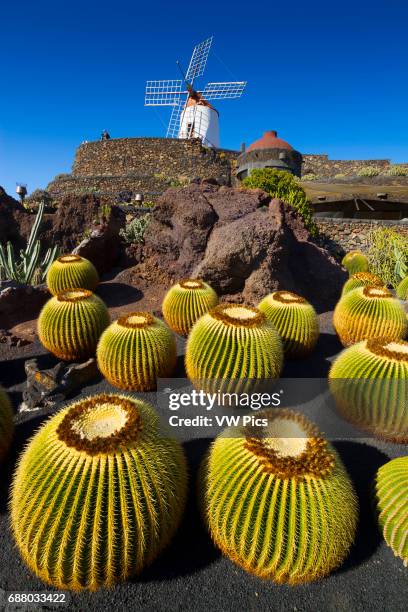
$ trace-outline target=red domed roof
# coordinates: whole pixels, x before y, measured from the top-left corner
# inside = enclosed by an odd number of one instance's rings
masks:
[[[265,131],[261,139],[257,140],[248,147],[247,151],[259,149],[263,149],[276,148],[280,149],[293,150],[293,147],[285,141],[279,138],[275,130]]]

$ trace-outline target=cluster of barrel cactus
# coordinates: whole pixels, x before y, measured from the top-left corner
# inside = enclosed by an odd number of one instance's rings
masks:
[[[152,406],[145,402],[126,396],[107,394],[83,399],[60,411],[45,423],[29,443],[19,462],[13,481],[11,501],[11,521],[15,540],[23,558],[32,571],[44,581],[57,587],[78,590],[109,586],[139,573],[153,561],[170,540],[180,522],[186,498],[187,478],[185,457],[179,443],[160,432],[157,416]]]
[[[407,317],[401,302],[397,299],[384,287],[373,287],[369,286],[355,289],[343,295],[336,306],[333,317],[333,323],[340,340],[345,347],[365,339],[380,337],[390,340],[397,340],[405,337],[407,330]]]
[[[120,318],[109,326],[101,336],[97,349],[97,360],[100,371],[111,384],[119,388],[127,390],[147,391],[155,389],[159,377],[165,378],[171,375],[176,364],[177,354],[174,335],[162,321],[147,312],[132,312]]]
[[[86,289],[75,288],[66,290],[53,297],[44,305],[38,320],[38,332],[39,338],[44,347],[59,358],[68,361],[85,359],[94,355],[99,338],[104,329],[109,325],[110,319],[108,309],[102,300],[90,291]]]
[[[312,305],[302,297],[294,293],[286,291],[276,291],[263,299],[258,306],[259,310],[264,313],[268,320],[273,323],[282,339],[284,351],[285,355],[289,357],[303,357],[311,353],[316,344],[319,337],[319,325],[317,315]]]
[[[93,264],[87,259],[75,254],[68,254],[59,257],[54,261],[48,270],[46,280],[48,289],[54,296],[68,289],[78,288],[87,289],[93,292],[97,287],[99,280],[97,271]]]
[[[321,435],[311,423],[298,413],[284,410],[269,410],[261,412],[263,417],[267,416],[268,424],[263,430],[240,427],[227,429],[214,441],[201,469],[201,484],[203,513],[211,535],[217,546],[230,558],[248,571],[262,578],[268,578],[280,583],[296,584],[315,580],[328,574],[343,562],[354,540],[357,522],[357,500],[350,480],[336,451]]]
[[[379,338],[374,338],[357,343],[344,350],[335,360],[329,374],[330,385],[339,411],[346,419],[369,433],[397,442],[404,443],[408,442],[408,342],[401,340],[390,340]]]
[[[250,388],[260,380],[278,378],[283,364],[283,353],[282,342],[275,327],[259,309],[244,305],[224,303],[218,305],[199,319],[193,327],[187,340],[185,362],[188,378],[201,388],[220,388],[229,389]]]

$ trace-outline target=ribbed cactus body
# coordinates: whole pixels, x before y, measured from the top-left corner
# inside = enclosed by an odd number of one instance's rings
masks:
[[[408,343],[401,340],[391,341],[377,338],[360,342],[344,350],[334,362],[329,374],[330,387],[334,396],[339,412],[349,421],[366,431],[378,436],[398,442],[408,442]]]
[[[391,340],[404,338],[407,332],[407,318],[401,303],[386,288],[376,287],[360,287],[349,292],[340,299],[334,310],[333,323],[337,333],[343,345],[347,346],[366,339],[382,337]]]
[[[179,523],[185,503],[187,478],[185,459],[180,444],[159,432],[158,418],[152,406],[130,397],[108,394],[83,399],[61,410],[45,423],[31,440],[20,460],[14,476],[11,501],[11,520],[14,536],[23,559],[33,572],[44,581],[59,588],[94,590],[102,586],[109,586],[139,573],[154,560],[173,535]]]
[[[280,583],[296,584],[315,580],[328,574],[343,562],[354,540],[357,521],[357,500],[350,480],[336,451],[304,417],[291,411],[281,410],[260,411],[256,416],[269,419],[265,428],[228,428],[215,440],[201,469],[203,513],[211,535],[218,547],[231,559],[253,574]]]
[[[111,324],[102,335],[97,350],[97,360],[99,369],[111,384],[119,388],[128,390],[147,391],[155,389],[157,385],[157,378],[165,378],[171,375],[176,364],[177,355],[174,335],[165,324],[159,319],[146,312],[134,312],[126,315]]]
[[[285,355],[293,358],[306,356],[313,350],[317,342],[319,335],[319,327],[318,318],[313,306],[302,297],[290,292],[284,291],[277,291],[267,296],[259,303],[258,307],[275,326],[282,340]]]
[[[0,462],[3,460],[11,444],[14,429],[13,418],[13,413],[10,400],[5,390],[0,385]]]
[[[408,276],[402,280],[399,284],[396,291],[397,295],[399,299],[408,301]]]
[[[375,485],[375,491],[379,523],[385,540],[396,556],[402,559],[404,565],[408,568],[408,456],[404,456],[392,460],[380,467],[377,473]]]
[[[353,250],[346,254],[342,260],[342,264],[348,271],[350,276],[356,273],[361,272],[367,272],[369,269],[368,259],[362,252],[357,250]]]
[[[179,282],[172,286],[167,293],[163,302],[162,309],[164,318],[170,328],[178,334],[187,336],[195,322],[204,314],[210,310],[218,304],[218,297],[216,293],[209,285],[198,279],[187,279]]]
[[[220,304],[200,318],[193,327],[187,341],[185,361],[187,374],[196,386],[205,389],[220,388],[243,388],[252,387],[254,382],[279,377],[283,363],[283,354],[282,343],[276,328],[258,309],[243,305],[233,304]]]
[[[44,305],[38,320],[38,332],[40,340],[44,347],[60,359],[67,360],[79,360],[88,358],[94,355],[99,338],[103,330],[109,325],[110,319],[108,310],[103,301],[89,290],[81,289],[74,289],[64,291],[51,299]]]
[[[346,282],[343,287],[342,292],[342,296],[357,288],[369,286],[374,287],[383,287],[384,285],[381,279],[377,276],[368,272],[359,272],[352,275]]]
[[[56,295],[68,289],[77,288],[82,288],[94,291],[98,285],[99,279],[97,271],[93,264],[88,259],[72,254],[68,254],[59,257],[53,262],[48,271],[46,280],[47,286],[52,295]]]

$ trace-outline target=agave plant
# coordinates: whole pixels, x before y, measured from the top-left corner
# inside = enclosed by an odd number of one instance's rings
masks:
[[[40,260],[41,250],[41,243],[38,239],[38,233],[42,221],[45,204],[43,201],[39,207],[25,250],[20,250],[20,256],[18,260],[11,242],[8,242],[5,249],[0,243],[0,279],[3,275],[7,280],[14,280],[21,283],[31,284],[36,273],[36,279],[44,281],[49,267],[56,258],[58,254],[58,247],[49,248],[44,257]]]

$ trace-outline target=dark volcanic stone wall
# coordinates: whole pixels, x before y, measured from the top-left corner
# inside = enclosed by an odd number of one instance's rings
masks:
[[[100,191],[114,194],[127,189],[137,192],[162,192],[174,182],[187,182],[195,178],[215,178],[221,184],[230,185],[233,179],[234,161],[239,153],[234,151],[202,147],[200,139],[130,138],[82,143],[77,151],[71,175],[61,175],[53,180],[46,189],[53,195],[76,191]]]
[[[343,174],[346,176],[355,176],[362,167],[371,166],[376,168],[381,172],[385,172],[390,167],[391,163],[389,159],[359,160],[333,160],[329,159],[328,155],[303,154],[302,172],[302,176],[309,173],[315,174],[321,178],[332,178],[337,174]],[[408,164],[396,164],[405,168]]]

